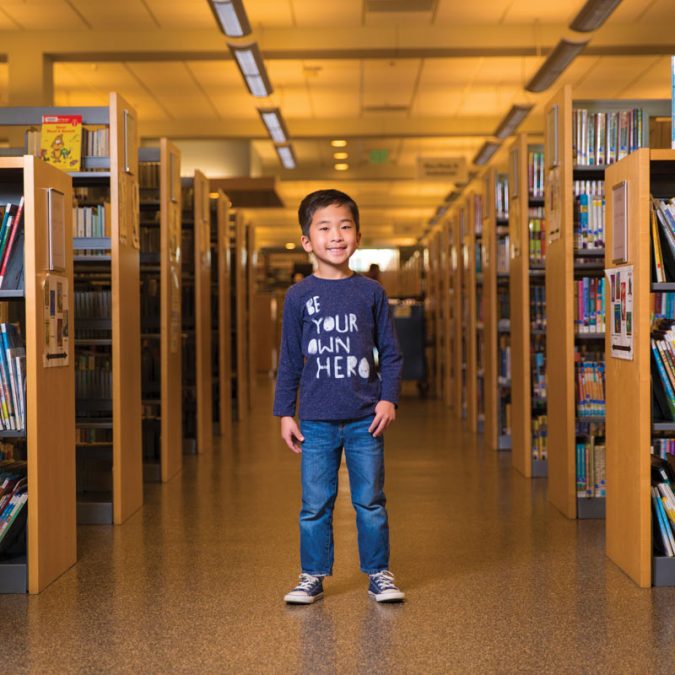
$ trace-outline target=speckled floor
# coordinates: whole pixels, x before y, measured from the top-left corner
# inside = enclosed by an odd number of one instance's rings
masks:
[[[460,432],[439,403],[406,400],[387,442],[388,480],[394,571],[409,600],[402,606],[377,606],[366,594],[366,578],[358,571],[354,518],[344,480],[336,511],[336,575],[326,582],[326,599],[311,607],[286,607],[281,597],[294,584],[298,568],[297,514],[299,507],[298,461],[277,439],[277,425],[269,416],[270,386],[263,387],[253,419],[239,430],[235,449],[221,449],[211,457],[187,458],[183,475],[165,486],[147,485],[145,508],[123,527],[80,527],[78,565],[37,597],[0,596],[0,669],[5,672],[399,673],[490,672],[672,672],[675,667],[675,589],[640,590],[604,557],[602,522],[569,522],[545,501],[545,481],[526,481],[510,469],[510,457],[482,450],[477,438]]]

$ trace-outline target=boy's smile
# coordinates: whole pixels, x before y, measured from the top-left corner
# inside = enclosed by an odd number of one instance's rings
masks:
[[[302,246],[306,252],[315,254],[318,264],[318,276],[330,278],[338,278],[351,274],[348,265],[348,261],[357,248],[360,240],[360,234],[357,230],[350,208],[345,205],[334,204],[318,209],[314,214],[309,229],[309,237],[302,235],[301,240]]]

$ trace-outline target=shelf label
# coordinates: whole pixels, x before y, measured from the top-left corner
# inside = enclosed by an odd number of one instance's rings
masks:
[[[561,181],[560,167],[556,166],[548,171],[548,198],[546,206],[547,210],[548,226],[548,242],[549,244],[561,238],[561,212],[562,208]]]
[[[612,187],[612,263],[625,263],[627,260],[628,236],[628,186],[627,181],[622,181]]]

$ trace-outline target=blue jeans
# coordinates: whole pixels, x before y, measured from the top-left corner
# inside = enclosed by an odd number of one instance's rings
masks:
[[[302,483],[302,509],[300,515],[301,563],[303,572],[318,576],[327,576],[332,573],[334,550],[332,519],[338,484],[338,472],[344,447],[349,475],[352,503],[356,512],[356,518],[361,571],[370,574],[389,568],[389,532],[384,489],[384,442],[382,436],[375,438],[368,430],[375,416],[360,419],[344,421],[300,421],[301,431],[305,439],[302,445],[301,465]]]

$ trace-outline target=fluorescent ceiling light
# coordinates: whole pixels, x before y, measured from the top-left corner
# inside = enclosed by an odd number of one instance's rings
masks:
[[[588,0],[574,19],[570,25],[571,29],[578,32],[587,32],[594,31],[602,25],[616,8],[620,4],[621,0]]]
[[[499,125],[494,135],[498,138],[502,140],[512,135],[528,114],[533,107],[532,103],[525,105],[513,105],[505,117]]]
[[[227,44],[237,64],[251,94],[257,97],[267,97],[274,91],[266,71],[262,56],[257,43],[244,46],[239,46]]]
[[[345,160],[349,158],[349,153],[345,152],[335,152],[333,156],[335,160]]]
[[[270,108],[268,109],[257,109],[260,115],[264,125],[265,125],[272,140],[276,143],[280,144],[287,143],[289,139],[288,133],[282,118],[280,108]]]
[[[289,242],[285,244],[285,248],[288,250],[293,250],[296,248],[296,244],[291,242]]]
[[[280,161],[283,167],[290,170],[296,168],[296,161],[293,150],[291,145],[287,144],[285,145],[276,145],[275,148],[278,155]]]
[[[350,168],[348,163],[337,163],[334,165],[334,169],[338,171],[346,171]]]
[[[588,43],[588,40],[581,42],[572,42],[563,38],[549,55],[542,65],[524,88],[528,91],[538,93],[546,90],[555,82],[573,60],[585,47]]]
[[[336,139],[331,141],[331,146],[334,147],[339,148],[346,147],[347,145],[347,141],[345,140],[340,140]]]
[[[473,164],[480,166],[486,164],[501,146],[500,142],[492,141],[486,141],[473,159]]]
[[[251,33],[251,29],[242,0],[209,0],[209,4],[212,10],[222,32],[229,37],[242,37]]]

